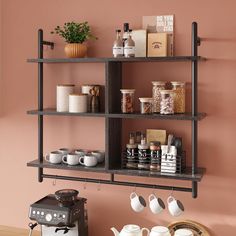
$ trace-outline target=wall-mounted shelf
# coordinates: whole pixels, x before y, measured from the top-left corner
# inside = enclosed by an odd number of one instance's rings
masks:
[[[52,49],[55,43],[43,41],[43,31],[39,29],[38,36],[38,58],[34,59],[28,59],[27,62],[38,64],[38,108],[27,112],[29,115],[38,115],[38,159],[27,163],[28,166],[38,168],[38,181],[42,182],[44,178],[48,178],[109,184],[161,189],[191,192],[193,199],[197,197],[198,182],[202,179],[205,169],[199,168],[197,163],[198,151],[198,122],[205,118],[207,114],[198,112],[198,65],[199,61],[205,61],[205,58],[198,56],[198,47],[200,44],[197,31],[197,23],[193,21],[192,28],[192,56],[186,56],[163,57],[145,58],[43,58],[43,45],[50,45]],[[190,113],[167,115],[154,114],[148,115],[138,113],[130,114],[122,114],[119,110],[121,106],[120,93],[122,86],[122,65],[125,63],[135,63],[138,62],[143,62],[147,63],[152,62],[190,62],[192,70],[191,78],[192,88],[192,109]],[[147,171],[122,169],[122,127],[122,119],[148,119],[171,120],[185,120],[191,122],[191,137],[192,141],[191,152],[191,167],[187,168],[184,173],[180,174],[154,173]],[[94,117],[94,119],[101,117],[105,119],[105,164],[93,168],[86,168],[81,166],[54,165],[44,161],[43,144],[43,120],[44,116],[67,116]],[[105,108],[104,112],[96,113],[80,113],[58,112],[54,109],[45,109],[43,105],[43,67],[45,63],[104,63],[105,67]],[[81,171],[103,173],[108,175],[108,179],[81,178],[73,176],[53,175],[43,173],[43,168],[51,169]],[[136,182],[132,182],[128,180],[128,176],[135,176],[138,178],[157,178],[171,179],[172,186],[164,185],[151,184]],[[173,180],[183,180],[190,181],[191,187],[174,186]],[[127,178],[127,182],[115,180],[116,175],[125,175]]]

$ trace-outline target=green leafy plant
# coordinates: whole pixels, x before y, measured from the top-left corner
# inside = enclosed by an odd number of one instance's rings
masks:
[[[92,35],[90,27],[88,24],[88,22],[77,23],[72,21],[73,22],[69,22],[65,23],[63,27],[58,26],[50,33],[55,34],[53,33],[57,34],[63,38],[64,38],[65,42],[70,43],[82,43],[87,40],[90,39],[98,39],[93,35]]]

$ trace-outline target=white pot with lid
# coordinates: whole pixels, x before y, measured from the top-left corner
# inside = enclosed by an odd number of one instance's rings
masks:
[[[163,226],[156,226],[152,228],[151,231],[150,236],[171,236],[171,235],[168,228]]]
[[[177,231],[176,229],[174,236],[194,236],[191,230],[187,229],[178,229]]]
[[[148,236],[150,231],[146,228],[141,228],[137,225],[131,224],[127,225],[126,224],[120,232],[118,232],[113,226],[111,229],[113,232],[115,236],[141,236],[143,235],[143,231],[147,231],[147,234]]]

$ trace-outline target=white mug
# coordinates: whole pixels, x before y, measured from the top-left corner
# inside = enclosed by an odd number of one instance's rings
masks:
[[[148,236],[171,236],[171,235],[168,228],[163,226],[156,226],[152,228],[151,231],[150,235]]]
[[[175,199],[173,196],[169,196],[167,200],[168,205],[168,209],[171,215],[174,216],[178,216],[182,214],[184,210],[184,206],[183,205],[180,201]]]
[[[79,158],[79,162],[80,164],[85,166],[88,167],[93,167],[97,165],[98,161],[96,157],[92,155],[88,155],[88,154],[84,156],[82,156]]]
[[[187,229],[177,229],[174,234],[174,236],[194,236],[194,235],[191,230]]]
[[[144,208],[145,206],[146,208],[146,203],[143,197],[142,196],[138,196],[135,192],[132,192],[130,195],[131,205],[132,209],[136,212],[141,212]]]
[[[70,150],[66,148],[60,148],[58,151],[64,155],[70,153]]]
[[[69,153],[65,155],[63,155],[62,159],[63,163],[70,165],[78,165],[79,163],[79,158],[80,158],[78,154],[74,153]]]
[[[87,153],[87,151],[82,149],[76,149],[75,152],[77,154],[80,156],[85,156]]]
[[[150,195],[149,196],[149,204],[150,210],[151,210],[153,214],[157,214],[161,213],[164,208],[165,210],[165,205],[163,201],[159,198],[157,197],[153,194],[152,194]]]
[[[105,162],[104,161],[105,157],[105,153],[101,151],[92,151],[91,154],[97,158],[98,162],[99,163]]]
[[[51,154],[46,154],[45,159],[47,161],[53,164],[60,164],[62,161],[62,156],[63,154],[61,152],[57,151],[53,151],[51,152],[49,153]]]

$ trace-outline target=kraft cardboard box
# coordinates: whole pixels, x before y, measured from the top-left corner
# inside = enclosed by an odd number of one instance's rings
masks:
[[[147,33],[167,33],[167,55],[170,56],[174,56],[174,15],[165,15],[161,16],[143,16],[143,29],[147,29]]]
[[[165,33],[149,33],[148,36],[148,52],[147,56],[150,57],[159,57],[163,56],[163,57],[167,56],[167,34]]]

